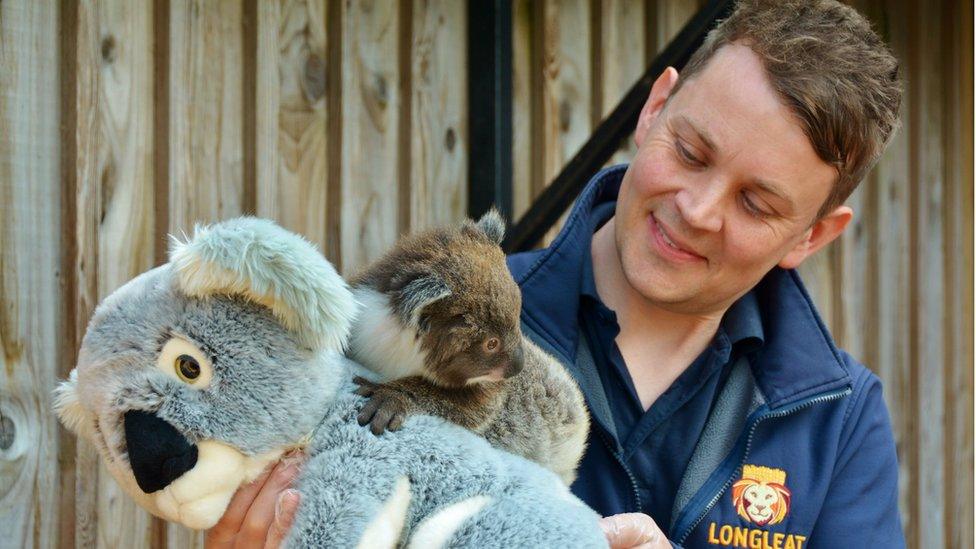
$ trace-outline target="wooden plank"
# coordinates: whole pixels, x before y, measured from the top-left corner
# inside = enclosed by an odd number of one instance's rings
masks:
[[[328,139],[327,131],[326,76],[326,0],[285,0],[259,3],[257,46],[257,212],[259,216],[276,219],[282,226],[302,234],[325,251],[328,225],[327,207]]]
[[[76,212],[74,272],[77,280],[76,327],[81,335],[96,304],[129,279],[154,266],[154,211],[152,161],[153,137],[152,10],[134,10],[122,0],[88,0],[79,4],[78,21],[76,111],[76,196]],[[107,547],[148,547],[152,518],[126,496],[98,460],[93,447],[85,441],[78,442],[77,493],[79,517],[75,532],[77,545]]]
[[[816,306],[821,317],[831,330],[833,330],[832,321],[834,313],[833,291],[835,280],[833,265],[834,260],[833,255],[836,251],[834,242],[806,259],[798,269],[802,279]]]
[[[398,189],[397,177],[398,155],[398,112],[401,107],[399,94],[400,78],[397,61],[397,44],[400,12],[398,3],[366,0],[360,2],[346,2],[343,9],[342,124],[341,200],[342,204],[341,237],[341,271],[348,275],[385,251],[397,239]]]
[[[542,158],[542,171],[544,183],[548,185],[589,136],[592,130],[592,89],[590,43],[590,2],[586,0],[544,0],[544,33],[542,77],[542,131],[544,147]],[[543,240],[547,246],[558,233],[566,218],[565,213]]]
[[[917,470],[912,451],[917,444],[914,402],[911,387],[911,280],[909,275],[912,261],[910,215],[911,208],[910,135],[916,123],[907,116],[914,99],[906,92],[902,106],[901,118],[903,127],[895,136],[877,165],[877,204],[873,205],[876,215],[873,230],[877,236],[874,256],[879,272],[877,284],[872,290],[874,308],[870,314],[875,320],[878,337],[877,362],[869,365],[881,378],[895,436],[900,468],[900,504],[902,523],[908,538],[912,539],[920,515],[913,511],[914,488],[912,479]],[[911,78],[910,66],[904,64],[909,54],[907,15],[900,11],[903,3],[887,0],[872,2],[877,15],[871,19],[885,24],[878,27],[880,32],[889,39],[893,52],[903,63],[903,76]]]
[[[543,109],[545,151],[543,161],[545,182],[551,181],[585,141],[591,132],[591,93],[589,23],[589,3],[585,0],[545,0],[545,39],[544,65],[542,69]]]
[[[453,223],[467,215],[467,103],[466,86],[460,85],[467,70],[465,53],[467,40],[465,3],[454,0],[418,0],[413,4],[411,103],[410,153],[411,158],[410,183],[411,203],[410,230]]]
[[[241,33],[241,3],[234,1],[172,0],[170,15],[170,110],[169,131],[170,135],[169,160],[170,183],[169,204],[169,230],[190,232],[195,222],[211,222],[241,214],[243,201],[242,92],[243,45]]]
[[[623,96],[643,74],[649,62],[645,57],[647,38],[645,24],[645,0],[603,0],[599,3],[603,13],[600,18],[602,42],[599,46],[599,58],[601,62],[601,76],[595,84],[601,88],[600,94],[601,100],[597,117],[601,120],[613,110]],[[636,150],[636,146],[631,135],[621,145],[620,149],[607,164],[611,165],[629,162]]]
[[[60,174],[62,199],[60,203],[61,247],[60,269],[62,327],[59,344],[58,379],[66,379],[77,362],[77,352],[84,328],[78,314],[77,297],[80,293],[77,283],[81,278],[75,270],[78,247],[75,243],[77,212],[76,196],[77,186],[77,74],[78,56],[64,54],[78,50],[79,16],[78,3],[62,3],[59,7],[59,65],[60,109],[59,114],[60,136]],[[94,467],[78,470],[78,441],[75,434],[62,427],[59,431],[58,443],[59,487],[59,520],[57,540],[59,547],[75,547],[87,541],[87,546],[94,546],[94,535],[83,540],[75,534],[80,522],[76,517],[94,517],[96,506],[93,498],[80,497],[84,492],[81,488],[95,485],[94,473],[89,477],[81,476],[81,471],[95,471]]]
[[[861,362],[870,366],[877,364],[877,337],[874,321],[869,312],[874,308],[873,298],[878,276],[877,264],[872,258],[876,243],[873,221],[877,215],[875,208],[878,182],[877,173],[873,170],[845,203],[854,210],[854,219],[834,245],[834,278],[837,285],[832,298],[835,303],[834,313],[842,319],[841,326],[836,326],[832,333],[837,344]]]
[[[917,463],[919,510],[924,512],[925,522],[916,532],[919,547],[936,547],[944,544],[947,515],[944,506],[945,472],[943,466],[945,407],[944,393],[945,321],[944,296],[945,241],[943,212],[944,192],[944,170],[942,130],[946,118],[943,110],[942,51],[940,38],[942,31],[940,9],[920,8],[909,20],[917,39],[914,43],[911,93],[915,101],[911,109],[914,167],[915,203],[912,211],[916,214],[913,256],[916,272],[916,299],[913,310],[915,347],[913,374],[916,380],[918,425]]]
[[[58,378],[59,345],[64,326],[60,322],[61,289],[59,285],[60,242],[59,102],[58,11],[52,2],[3,2],[0,6],[0,118],[0,530],[4,547],[55,547],[59,530],[58,423],[52,411],[50,392]]]
[[[539,31],[534,26],[532,0],[512,0],[513,13],[512,20],[513,60],[512,97],[513,121],[513,219],[517,220],[525,213],[534,198],[533,175],[533,163],[536,157],[533,153],[533,123],[532,104],[533,84],[537,77],[536,68],[532,63],[532,33]]]
[[[169,139],[169,231],[178,234],[183,231],[190,235],[194,224],[217,221],[243,214],[247,191],[244,185],[243,117],[243,72],[245,67],[243,34],[242,3],[235,1],[171,0],[169,18],[170,31],[169,42]],[[168,547],[203,547],[203,534],[169,523],[165,533]]]
[[[699,0],[647,0],[646,12],[648,20],[648,35],[645,43],[647,50],[646,58],[650,60],[663,50],[677,33],[698,10],[700,5]]]
[[[947,526],[944,547],[972,547],[974,542],[973,505],[973,384],[973,157],[973,86],[958,83],[973,83],[973,3],[943,2],[943,42],[945,61],[942,79],[946,94],[944,140],[946,147],[946,200],[943,205],[946,222],[946,283],[945,300],[948,324],[945,350],[946,374],[943,400],[946,404],[946,432],[944,446]]]

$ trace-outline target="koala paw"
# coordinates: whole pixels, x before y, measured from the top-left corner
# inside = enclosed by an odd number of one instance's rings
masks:
[[[412,409],[411,402],[408,396],[395,388],[390,386],[372,382],[357,376],[353,381],[360,386],[355,392],[370,399],[364,406],[357,417],[358,423],[364,426],[368,424],[372,433],[380,436],[385,430],[394,431],[398,430]]]

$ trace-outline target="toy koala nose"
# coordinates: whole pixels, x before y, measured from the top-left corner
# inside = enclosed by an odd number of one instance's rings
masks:
[[[125,412],[123,419],[126,441],[130,465],[138,485],[146,493],[151,493],[162,489],[195,466],[198,455],[197,447],[192,444],[169,423],[148,412],[136,410]]]

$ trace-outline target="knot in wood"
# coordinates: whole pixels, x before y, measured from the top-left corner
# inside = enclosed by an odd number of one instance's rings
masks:
[[[8,450],[13,444],[16,429],[13,422],[10,418],[0,414],[0,450]]]
[[[379,106],[385,109],[388,104],[389,99],[388,94],[388,87],[386,78],[380,74],[376,74],[373,87],[376,100]]]
[[[456,144],[456,131],[452,128],[448,128],[445,134],[445,146],[448,151],[453,151]]]
[[[108,63],[114,62],[116,55],[116,42],[113,36],[109,35],[103,38],[101,42],[101,55],[103,60]]]
[[[326,67],[325,63],[321,57],[315,54],[311,54],[306,59],[304,64],[303,75],[304,86],[307,99],[310,103],[314,103],[324,96],[327,82],[326,77]]]

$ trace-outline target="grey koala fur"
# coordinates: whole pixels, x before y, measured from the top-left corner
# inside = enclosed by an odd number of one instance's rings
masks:
[[[372,398],[358,419],[379,434],[387,427],[394,431],[406,416],[420,413],[437,415],[485,436],[493,445],[537,462],[555,472],[570,485],[585,448],[589,419],[581,392],[560,363],[522,335],[520,327],[520,292],[508,270],[500,244],[504,235],[504,220],[492,209],[476,223],[467,221],[456,227],[436,228],[402,239],[389,251],[353,278],[353,288],[363,310],[356,316],[347,354],[380,376],[382,383],[363,381],[359,393]],[[499,346],[491,354],[481,349],[483,342],[493,337]],[[506,379],[495,379],[485,373],[511,371]]]
[[[295,485],[303,496],[286,545],[306,547],[606,547],[595,513],[574,497],[554,474],[523,458],[494,449],[483,439],[438,417],[409,417],[400,431],[378,438],[355,421],[366,399],[354,394],[353,376],[372,374],[340,354],[355,308],[346,284],[310,244],[267,221],[244,218],[198,229],[192,241],[174,244],[169,263],[140,275],[110,295],[97,308],[86,332],[72,376],[55,390],[56,409],[64,425],[94,444],[114,478],[130,496],[153,514],[196,528],[209,528],[223,513],[231,495],[289,448],[304,446],[309,458]],[[128,422],[133,411],[143,412],[194,449],[192,464],[165,482],[165,487],[146,493],[134,470],[134,450],[154,433],[132,433]],[[177,366],[193,359],[199,368],[184,371]]]

